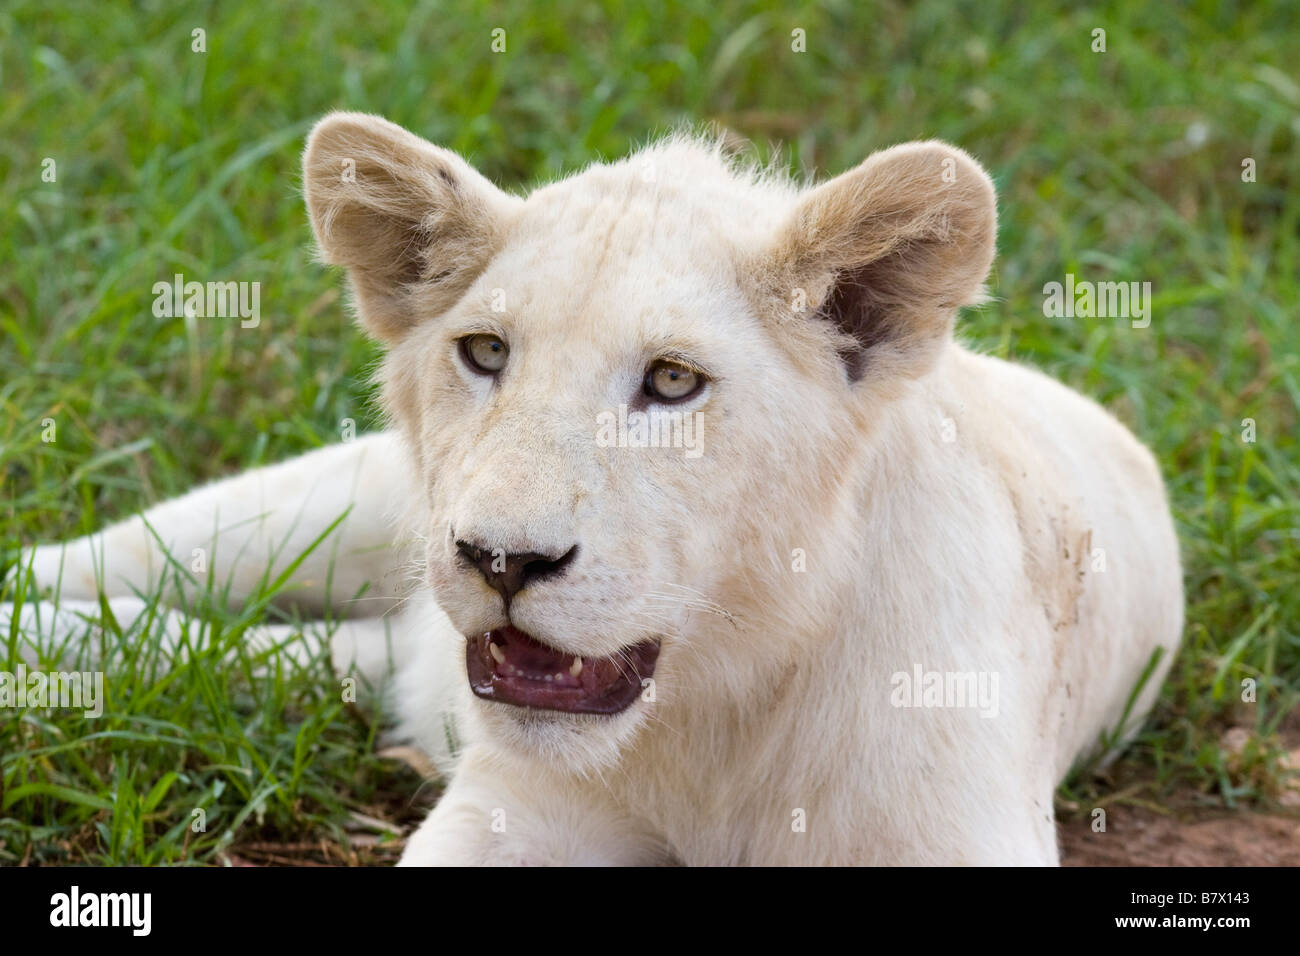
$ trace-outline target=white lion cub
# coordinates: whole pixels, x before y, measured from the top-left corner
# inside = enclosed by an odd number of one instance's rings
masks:
[[[35,576],[75,603],[102,585],[122,616],[173,555],[214,548],[211,570],[237,596],[251,592],[268,565],[285,566],[350,506],[347,518],[292,575],[293,599],[322,609],[371,585],[367,599],[331,607],[352,616],[332,637],[337,668],[376,677],[391,667],[401,727],[450,775],[444,797],[407,844],[403,864],[1055,864],[1054,789],[1075,760],[1134,728],[1149,707],[1182,633],[1183,601],[1178,547],[1157,466],[1145,447],[1099,406],[1035,371],[967,351],[952,336],[957,308],[977,302],[995,251],[995,192],[969,155],[936,141],[895,146],[815,188],[738,166],[711,146],[679,136],[519,197],[500,191],[455,155],[377,117],[338,112],[315,127],[304,157],[306,204],[324,260],[346,268],[361,324],[388,347],[380,378],[393,430],[219,482],[78,542],[36,549]],[[1152,657],[1160,662],[1119,725]]]

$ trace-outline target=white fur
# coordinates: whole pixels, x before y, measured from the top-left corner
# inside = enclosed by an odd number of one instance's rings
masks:
[[[1134,684],[1157,646],[1166,656],[1133,709],[1129,733],[1149,708],[1182,632],[1179,554],[1158,470],[1150,454],[1105,410],[1037,372],[967,351],[950,334],[955,305],[975,299],[991,253],[991,190],[972,159],[939,144],[899,148],[814,191],[735,167],[713,150],[679,138],[516,199],[497,192],[451,155],[375,118],[340,114],[322,121],[307,155],[307,195],[325,258],[348,266],[363,322],[391,345],[382,378],[395,430],[210,486],[145,514],[179,562],[221,530],[214,572],[249,594],[279,543],[289,559],[351,504],[348,521],[293,577],[294,594],[307,605],[333,603],[374,621],[402,595],[401,569],[414,562],[420,577],[389,627],[402,728],[452,776],[443,799],[409,842],[403,863],[1055,864],[1053,791],[1070,766],[1117,726]],[[497,592],[454,560],[453,538],[472,535],[514,551],[582,550],[565,575],[524,588],[511,607],[514,624],[568,653],[606,656],[654,634],[663,638],[654,695],[610,719],[528,711],[471,697],[464,675],[464,637],[506,623]],[[596,415],[635,394],[646,362],[669,347],[708,365],[714,381],[684,409],[705,415],[705,454],[692,461],[676,450],[600,448],[594,441]],[[86,540],[36,550],[35,576],[73,598],[93,598],[98,576],[111,596],[147,586],[164,560],[137,517]],[[906,329],[871,347],[861,380],[847,378],[835,332],[813,314],[851,268]],[[891,675],[921,669],[997,675],[997,716],[966,707],[894,707]],[[494,386],[458,363],[455,339],[483,329],[509,338],[511,365]],[[359,621],[335,662],[377,674],[387,665]],[[927,177],[954,156],[968,191],[945,198]],[[415,240],[432,246],[408,271],[378,274]],[[327,178],[350,153],[361,173],[352,193]],[[810,298],[809,314],[781,310],[796,280]],[[381,202],[366,197],[367,175],[385,185]],[[346,602],[369,580],[373,602]],[[507,312],[491,309],[495,290],[504,290]]]

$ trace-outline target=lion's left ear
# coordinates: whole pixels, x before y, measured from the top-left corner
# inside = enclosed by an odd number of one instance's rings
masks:
[[[979,301],[996,247],[996,197],[991,181],[979,164],[965,152],[941,142],[908,143],[874,154],[857,167],[803,195],[778,237],[772,262],[783,283],[803,288],[818,319],[832,323],[843,335],[840,348],[851,380],[884,375],[915,376],[927,370],[951,333],[956,308]]]

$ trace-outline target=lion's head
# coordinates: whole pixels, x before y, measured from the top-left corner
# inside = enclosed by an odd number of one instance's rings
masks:
[[[410,453],[421,495],[410,521],[425,539],[426,581],[465,641],[467,672],[485,729],[502,741],[543,754],[584,740],[593,759],[606,760],[659,708],[739,696],[780,673],[817,634],[845,582],[869,571],[852,566],[863,445],[878,414],[908,381],[927,373],[951,335],[955,309],[977,298],[994,250],[994,197],[987,176],[965,153],[940,143],[909,144],[884,151],[828,183],[810,189],[728,160],[716,146],[676,136],[614,164],[598,165],[520,198],[497,189],[457,156],[375,116],[335,113],[316,126],[305,155],[305,189],[312,222],[325,261],[347,267],[361,324],[389,347],[382,374],[384,402]],[[833,573],[800,574],[800,559]]]

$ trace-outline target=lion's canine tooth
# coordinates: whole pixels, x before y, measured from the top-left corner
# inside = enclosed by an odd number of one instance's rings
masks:
[[[489,642],[489,650],[491,655],[498,664],[501,664],[505,662],[505,657],[499,646],[497,644]]]
[[[581,674],[583,667],[583,660],[580,656],[575,658],[569,669],[569,672],[572,677],[576,678]]]

